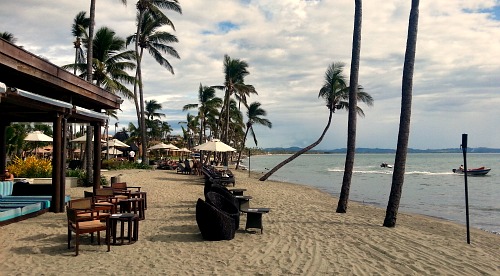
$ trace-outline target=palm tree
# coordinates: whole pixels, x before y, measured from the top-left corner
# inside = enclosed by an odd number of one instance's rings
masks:
[[[147,35],[153,35],[153,33],[148,33],[145,31],[154,32],[159,26],[169,25],[175,30],[173,23],[159,10],[162,9],[172,10],[181,14],[182,12],[181,8],[177,0],[139,0],[136,6],[138,10],[137,23],[137,29],[135,35],[135,50],[137,62],[136,75],[137,82],[134,86],[134,95],[137,102],[137,96],[139,94],[140,112],[138,118],[140,122],[139,125],[145,125],[142,73],[141,69],[142,53],[146,46],[156,47],[156,53],[152,53],[150,48],[148,49],[155,59],[161,65],[171,69],[170,65],[162,56],[157,54],[159,51],[170,54],[177,53],[170,51],[174,48],[169,48],[163,43],[172,41],[168,40],[154,40],[155,44],[145,43],[149,40]],[[141,136],[143,150],[142,153],[142,160],[147,163],[146,142],[146,129],[142,126],[142,138]],[[149,13],[155,22],[148,28],[143,27],[144,20],[150,16],[145,13]],[[172,39],[169,35],[164,37]],[[139,88],[139,93],[137,92],[137,88]],[[139,46],[141,49],[139,52]],[[173,70],[171,72],[173,75]]]
[[[93,79],[96,85],[102,87],[111,93],[118,94],[128,99],[133,98],[133,93],[122,83],[131,84],[135,83],[135,78],[129,75],[126,71],[135,69],[135,63],[130,61],[136,57],[133,50],[125,51],[125,40],[117,36],[113,30],[107,27],[101,27],[96,33],[93,46]],[[87,68],[85,63],[79,63],[77,64],[69,64],[62,67],[66,69],[72,68],[80,70],[83,77],[86,73]]]
[[[195,108],[198,108],[198,116],[200,120],[200,126],[199,143],[200,145],[205,137],[206,137],[205,133],[210,116],[212,118],[219,116],[218,110],[222,105],[222,99],[218,98],[213,87],[203,86],[200,82],[198,93],[198,97],[199,103],[195,104],[188,104],[184,106],[182,110],[184,111]]]
[[[259,180],[264,181],[275,172],[283,166],[292,161],[297,157],[313,148],[321,142],[330,126],[333,113],[338,109],[349,109],[349,89],[346,85],[346,81],[345,77],[342,73],[344,67],[344,63],[332,63],[328,68],[325,74],[325,82],[319,92],[318,97],[322,98],[326,101],[326,105],[329,110],[329,117],[328,122],[319,139],[314,143],[299,151],[280,163],[259,179]],[[363,91],[362,87],[358,87],[357,99],[370,106],[373,104],[373,98],[367,93]],[[364,116],[363,110],[356,105],[356,110],[359,116]]]
[[[162,109],[162,105],[155,100],[153,98],[153,100],[145,102],[145,114],[148,120],[154,120],[154,118],[161,118],[166,116],[164,115],[166,114],[157,112]]]
[[[400,121],[397,146],[392,181],[391,191],[386,211],[386,216],[383,225],[386,227],[395,227],[399,205],[403,186],[410,129],[413,77],[415,60],[418,25],[419,9],[419,0],[412,0],[412,5],[410,13],[408,31],[402,82],[402,95]]]
[[[187,141],[187,147],[190,148],[193,146],[193,137],[197,131],[199,127],[199,121],[197,117],[188,113],[186,117],[186,121],[181,121],[177,123],[180,124],[186,124],[186,130],[182,125],[181,127],[183,131],[185,141],[186,139]]]
[[[86,12],[82,11],[75,16],[72,26],[71,32],[74,37],[75,35],[75,41],[73,42],[75,50],[75,63],[74,61],[75,66],[73,74],[77,75],[76,74],[77,69],[76,64],[85,64],[85,55],[83,50],[81,47],[81,39],[86,36],[86,31],[89,27],[90,23],[90,18],[86,18]]]
[[[230,108],[230,99],[231,95],[235,94],[239,95],[239,99],[244,101],[245,106],[246,104],[246,95],[257,94],[256,89],[251,85],[244,84],[244,79],[249,73],[247,69],[249,64],[245,61],[237,59],[232,59],[226,54],[224,57],[224,68],[225,80],[223,86],[213,86],[213,87],[224,91],[225,95],[221,113],[221,129],[223,130],[221,134],[221,140],[226,143],[229,143]]]
[[[261,117],[267,115],[266,111],[260,107],[262,105],[258,102],[254,102],[249,105],[247,112],[247,116],[248,120],[246,124],[246,129],[243,140],[241,144],[236,165],[236,169],[238,169],[241,158],[242,151],[244,150],[246,139],[249,132],[250,132],[254,140],[256,147],[258,143],[253,127],[254,124],[262,125],[272,129],[272,123],[267,119]]]
[[[351,63],[351,68],[349,88],[349,104],[348,123],[348,131],[347,148],[345,164],[342,187],[336,212],[339,213],[344,213],[346,212],[354,164],[355,154],[355,150],[357,115],[357,93],[359,73],[360,52],[361,38],[362,8],[362,0],[355,0],[355,15],[354,20],[353,41]]]
[[[92,82],[93,55],[93,40],[94,36],[95,16],[95,10],[96,0],[91,0],[90,7],[90,21],[88,37],[87,46],[87,73],[86,77],[88,82]],[[92,142],[91,144],[93,134],[91,127],[87,127],[86,140],[86,160],[85,164],[87,180],[90,184],[92,176]],[[97,174],[94,178],[95,182],[93,186],[93,192],[97,189],[99,184]],[[122,4],[126,5],[126,0],[120,0]]]
[[[15,38],[15,37],[12,33],[6,32],[0,32],[0,38],[1,38],[13,44],[15,44],[17,42],[17,38]]]

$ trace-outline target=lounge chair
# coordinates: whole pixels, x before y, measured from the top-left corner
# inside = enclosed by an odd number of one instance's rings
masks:
[[[239,209],[239,202],[237,198],[225,187],[217,184],[212,184],[209,191],[206,193],[211,192],[215,192],[221,195],[229,201],[237,208]]]
[[[202,235],[203,239],[208,240],[214,241],[223,240],[230,240],[234,238],[235,232],[235,220],[224,212],[220,210],[212,205],[199,198],[196,205],[196,218],[197,224]]]

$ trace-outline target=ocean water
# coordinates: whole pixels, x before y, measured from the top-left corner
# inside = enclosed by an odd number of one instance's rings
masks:
[[[405,178],[399,212],[421,214],[441,218],[466,225],[465,190],[464,176],[452,172],[452,168],[458,168],[463,163],[463,155],[459,153],[434,154],[427,153],[423,154],[409,154],[407,160]],[[467,153],[467,168],[486,166],[492,169],[486,176],[468,176],[469,212],[470,226],[499,234],[500,230],[500,154],[481,154]],[[307,154],[299,157],[286,165],[272,175],[269,179],[312,186],[339,197],[341,188],[344,168],[345,154]],[[392,182],[392,168],[380,168],[382,161],[393,165],[395,154],[356,154],[349,200],[377,206],[385,209],[388,201]],[[265,173],[290,155],[258,155],[245,159],[242,163],[254,172]]]

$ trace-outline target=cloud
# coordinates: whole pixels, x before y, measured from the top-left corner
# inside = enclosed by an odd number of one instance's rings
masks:
[[[165,12],[175,25],[175,32],[170,28],[164,29],[178,36],[179,42],[174,45],[182,59],[168,58],[175,70],[174,76],[149,57],[145,57],[143,67],[146,100],[154,99],[161,103],[167,120],[178,131],[177,121],[185,120],[186,112],[181,111],[184,104],[197,103],[198,85],[221,85],[224,79],[222,62],[224,55],[248,61],[250,74],[245,81],[255,86],[259,96],[252,96],[249,101],[259,101],[267,112],[273,128],[255,127],[260,147],[283,146],[307,146],[317,139],[326,125],[328,113],[323,101],[317,97],[328,63],[340,61],[346,63],[344,74],[349,78],[354,8],[354,2],[346,0],[330,1],[283,0],[209,1],[191,0],[180,2],[184,13]],[[425,148],[458,147],[461,133],[468,132],[471,142],[479,146],[500,147],[500,132],[494,127],[500,115],[499,109],[500,63],[496,58],[500,41],[500,22],[495,19],[499,10],[494,0],[465,0],[441,2],[421,2],[414,79],[410,147]],[[410,6],[410,1],[389,0],[380,2],[364,1],[363,8],[361,55],[359,82],[375,100],[374,107],[362,106],[367,117],[358,119],[358,133],[357,146],[396,148],[401,96],[401,83]],[[89,9],[89,3],[78,1],[30,1],[22,0],[3,3],[0,13],[0,26],[18,37],[18,44],[58,65],[72,63],[74,52],[70,29],[74,16],[80,11]],[[122,37],[135,33],[135,2],[122,6],[119,1],[97,1],[96,27],[110,26]],[[347,112],[338,111],[334,116],[330,131],[318,149],[346,147]],[[134,103],[125,102],[119,115],[120,126],[126,122],[136,122]],[[247,146],[254,146],[250,140]]]

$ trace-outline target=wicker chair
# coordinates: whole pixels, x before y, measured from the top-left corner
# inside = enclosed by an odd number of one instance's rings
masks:
[[[224,212],[209,204],[200,198],[197,202],[196,207],[196,218],[197,224],[202,235],[203,239],[208,240],[214,241],[223,240],[230,240],[234,238],[235,232],[235,222],[233,218],[228,215]]]
[[[234,205],[234,203],[222,195],[218,193],[214,192],[209,192],[205,195],[206,199],[206,202],[212,205],[225,213],[234,219],[235,223],[235,229],[236,231],[239,227],[240,217],[240,212],[237,206]]]
[[[225,187],[221,185],[216,184],[212,184],[209,191],[206,193],[211,192],[215,192],[221,195],[228,200],[233,203],[233,204],[239,211],[239,202],[231,192]]]

